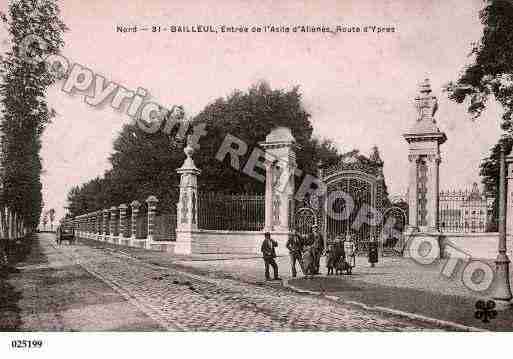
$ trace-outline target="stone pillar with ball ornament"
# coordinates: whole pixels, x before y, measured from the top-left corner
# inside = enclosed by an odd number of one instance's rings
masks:
[[[180,176],[179,199],[177,205],[177,219],[176,236],[175,253],[180,254],[191,254],[193,250],[194,233],[198,228],[197,220],[198,216],[197,211],[198,192],[197,183],[197,178],[201,172],[195,165],[192,156],[194,152],[194,148],[190,144],[189,140],[184,150],[185,155],[186,153],[186,158],[182,166],[176,170]]]
[[[154,225],[158,200],[155,196],[151,195],[146,200],[147,205],[148,209],[147,214],[147,243],[145,247],[150,248],[151,244],[153,241],[155,236]]]
[[[139,201],[135,200],[130,203],[131,209],[131,234],[129,242],[129,246],[133,246],[134,242],[137,238],[137,220],[139,216],[140,207],[141,205]]]
[[[438,224],[439,188],[439,168],[441,160],[440,147],[447,139],[446,135],[438,128],[434,117],[438,108],[437,98],[433,96],[429,80],[425,79],[420,85],[418,96],[414,99],[417,111],[417,117],[413,126],[403,135],[409,146],[409,186],[408,190],[409,224],[406,233],[408,244],[405,252],[406,256],[424,255],[416,253],[420,247],[420,243],[428,243],[429,252],[427,255],[437,258],[443,257],[441,241],[441,235]]]
[[[99,210],[95,212],[96,216],[96,228],[97,234],[96,238],[97,240],[101,240],[102,230],[102,212],[103,211]]]
[[[289,128],[285,127],[277,127],[268,134],[265,141],[258,144],[265,150],[266,165],[265,194],[265,219],[264,232],[270,232],[272,238],[278,241],[277,254],[286,254],[287,252],[285,245],[288,239],[292,234],[293,230],[294,210],[293,200],[294,192],[294,174],[297,167],[296,158],[296,149],[300,148],[297,144]]]
[[[103,209],[103,239],[104,241],[108,241],[109,235],[109,215],[110,211],[107,209]]]
[[[126,226],[127,223],[126,218],[127,211],[128,207],[127,205],[123,203],[118,206],[119,210],[119,234],[120,240],[122,240],[126,237],[125,233],[127,229]]]
[[[110,239],[113,243],[117,243],[118,238],[117,237],[116,228],[118,220],[117,217],[118,208],[116,206],[112,206],[109,211],[110,211],[110,219],[109,223],[110,231]]]

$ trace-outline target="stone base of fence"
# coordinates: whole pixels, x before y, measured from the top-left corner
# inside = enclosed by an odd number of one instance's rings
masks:
[[[451,252],[453,256],[462,258],[466,256],[465,254],[470,255],[470,257],[478,259],[496,259],[498,251],[499,232],[488,232],[486,233],[447,233],[442,236],[442,247],[444,250],[445,257],[449,257],[449,251],[448,246],[454,248]],[[506,239],[508,256],[512,259],[513,251],[513,235],[508,235]]]
[[[428,234],[416,234],[407,238],[407,242],[404,253],[404,257],[412,257],[409,249],[413,239],[416,238],[422,241],[425,240],[427,246],[435,239],[438,241],[440,258],[446,259],[452,257],[458,258],[494,260],[497,257],[498,251],[499,232],[486,232],[484,233],[442,233],[434,237]],[[508,257],[513,258],[513,235],[508,235],[507,239]],[[422,254],[422,245],[420,251]]]
[[[174,248],[174,253],[179,254],[212,254],[216,253],[247,254],[261,255],[261,245],[264,238],[264,232],[260,231],[234,231],[204,230],[198,229],[192,231],[188,230],[186,231],[176,230],[176,237],[177,237]],[[278,242],[277,255],[286,255],[288,252],[285,246],[290,234],[289,232],[271,232],[271,237]]]
[[[414,232],[405,234],[406,240],[405,248],[403,252],[403,256],[409,258],[415,256],[420,260],[431,258],[443,258],[444,249],[442,243],[442,234],[439,232]],[[431,248],[431,246],[435,246],[435,248]]]
[[[155,241],[150,238],[138,238],[119,236],[114,236],[77,231],[76,235],[78,238],[95,240],[123,246],[133,247],[154,250],[158,251],[174,253],[175,242],[167,241]]]

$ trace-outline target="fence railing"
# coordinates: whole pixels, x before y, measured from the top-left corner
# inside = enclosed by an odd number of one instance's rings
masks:
[[[259,231],[264,228],[265,214],[265,197],[261,195],[247,194],[249,195],[235,195],[212,193],[200,193],[198,196],[198,228],[209,230],[253,231]]]
[[[148,220],[146,216],[140,216],[136,221],[136,233],[135,238],[140,239],[146,238],[148,233],[147,228],[148,230]]]
[[[442,232],[461,232],[465,233],[478,232],[485,232],[490,218],[488,207],[488,199],[477,190],[477,185],[472,190],[460,191],[444,191],[440,192],[439,203],[439,227]]]
[[[155,241],[176,241],[176,231],[177,217],[176,213],[169,213],[167,214],[163,214],[155,217],[154,223]]]

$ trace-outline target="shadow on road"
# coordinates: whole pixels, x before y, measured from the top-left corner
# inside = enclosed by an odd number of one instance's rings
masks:
[[[428,317],[492,331],[512,331],[513,315],[513,309],[499,312],[496,318],[486,323],[475,317],[476,309],[476,298],[453,295],[409,288],[393,287],[363,282],[351,276],[330,277],[332,278],[320,277],[312,280],[298,279],[290,280],[289,284],[298,289],[307,290],[322,294],[337,296],[344,301],[355,301],[371,306],[378,306],[400,311],[422,315]]]

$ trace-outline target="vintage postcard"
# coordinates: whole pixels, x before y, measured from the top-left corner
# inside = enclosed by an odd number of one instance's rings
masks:
[[[302,333],[295,343],[337,333],[357,332],[364,348],[374,332],[431,332],[510,332],[513,328],[512,274],[513,214],[513,2],[473,0],[286,0],[282,1],[88,0],[0,0],[0,325],[7,352],[41,353],[50,348],[48,334],[68,332],[126,334],[133,338],[148,338],[152,332],[201,332],[209,340],[220,331],[225,339],[260,333],[249,343],[265,355],[271,354],[260,343],[262,333]]]

